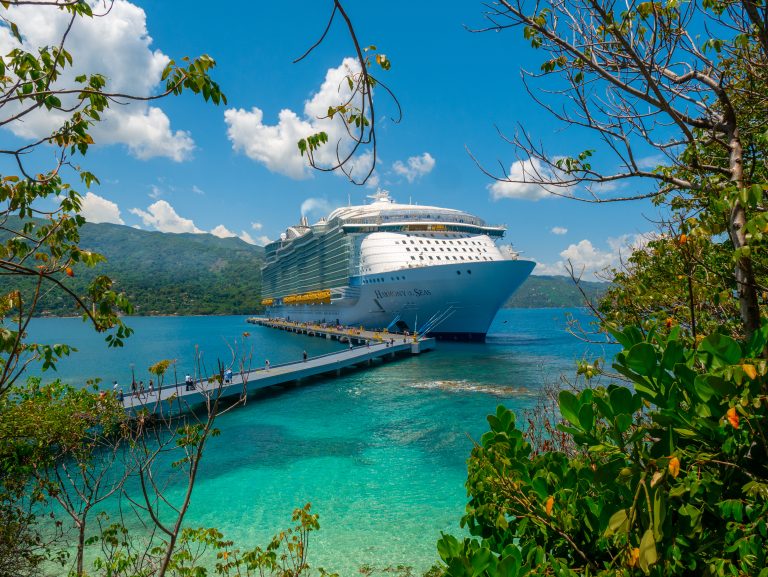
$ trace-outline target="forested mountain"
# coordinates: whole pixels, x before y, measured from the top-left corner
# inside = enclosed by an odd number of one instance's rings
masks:
[[[81,265],[74,268],[74,278],[65,278],[66,284],[80,294],[95,275],[105,274],[114,279],[116,290],[124,291],[134,305],[136,315],[172,314],[249,314],[260,310],[261,275],[260,268],[263,261],[264,248],[251,245],[238,238],[219,238],[209,234],[176,234],[142,230],[120,225],[86,223],[81,230],[81,247],[104,255],[108,260],[91,269]],[[40,313],[46,315],[64,315],[74,313],[59,290],[43,297]],[[0,291],[7,292],[11,287],[0,276]],[[17,287],[20,279],[13,278],[13,282]]]
[[[575,307],[584,306],[584,298],[570,277],[562,276],[530,276],[510,299],[505,304],[505,308]],[[578,284],[585,292],[591,302],[595,303],[607,290],[610,284],[605,282],[582,281]]]

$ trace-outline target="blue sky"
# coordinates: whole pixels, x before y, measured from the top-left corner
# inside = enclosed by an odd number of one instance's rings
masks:
[[[323,30],[332,2],[301,0],[291,4],[290,14],[282,3],[238,3],[221,9],[197,0],[183,3],[118,0],[109,15],[92,23],[77,23],[69,45],[77,63],[104,72],[113,86],[146,94],[158,91],[157,73],[168,59],[209,53],[219,63],[213,74],[229,98],[228,105],[215,107],[189,95],[145,105],[119,106],[96,135],[97,144],[81,163],[101,177],[101,185],[87,191],[86,214],[93,220],[119,222],[149,230],[213,232],[220,235],[235,234],[255,243],[275,238],[304,211],[312,220],[340,204],[363,202],[373,189],[352,185],[339,175],[314,173],[297,164],[294,132],[317,123],[305,110],[305,103],[314,99],[317,108],[326,105],[330,94],[320,86],[354,51],[339,20],[324,44],[304,62],[292,64]],[[657,211],[647,203],[589,204],[546,196],[529,184],[492,189],[492,181],[477,168],[467,148],[491,171],[514,168],[515,151],[497,135],[497,128],[511,135],[521,125],[555,155],[574,154],[595,144],[591,135],[565,129],[529,98],[520,79],[520,67],[536,69],[543,55],[532,51],[519,30],[475,34],[463,26],[484,26],[481,2],[403,2],[375,3],[351,0],[346,5],[363,45],[376,44],[393,65],[382,77],[397,95],[405,115],[398,125],[386,117],[396,114],[394,105],[377,92],[379,152],[376,179],[398,200],[458,208],[509,227],[505,241],[541,265],[537,272],[562,273],[561,262],[568,256],[591,270],[615,262],[620,246],[653,229]],[[15,13],[30,42],[44,43],[47,28],[56,28],[51,11]],[[23,126],[0,132],[2,146],[31,138],[47,127],[44,119],[32,119]],[[597,152],[597,161],[610,167],[611,160]],[[0,48],[7,52],[10,40],[0,37]]]

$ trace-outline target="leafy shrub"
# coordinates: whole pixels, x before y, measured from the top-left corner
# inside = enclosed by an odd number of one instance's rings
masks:
[[[460,540],[444,534],[437,545],[448,575],[455,577],[545,575],[652,576],[768,576],[768,443],[765,430],[768,423],[768,368],[762,354],[768,339],[767,322],[745,345],[717,332],[690,346],[675,327],[666,334],[654,330],[644,337],[634,326],[613,334],[625,350],[618,354],[612,367],[631,382],[632,387],[612,385],[559,394],[559,407],[564,421],[557,427],[584,450],[569,455],[556,451],[533,454],[511,411],[501,407],[488,418],[490,428],[470,455],[467,486],[470,498],[462,523],[473,537]]]

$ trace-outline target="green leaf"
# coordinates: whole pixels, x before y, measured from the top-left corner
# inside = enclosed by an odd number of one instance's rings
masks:
[[[610,391],[609,395],[610,401],[614,414],[628,414],[630,415],[634,413],[635,405],[632,393],[627,387],[618,387]]]
[[[628,352],[625,359],[626,366],[635,372],[642,376],[652,376],[655,372],[657,365],[657,359],[656,352],[652,345],[643,342],[634,345]]]
[[[585,431],[589,431],[593,429],[595,424],[595,417],[594,410],[591,404],[584,404],[579,410],[578,417],[578,421],[581,426]]]
[[[645,531],[639,546],[639,557],[638,561],[641,568],[648,575],[650,566],[657,562],[658,558],[652,528]]]
[[[628,514],[626,509],[621,509],[612,515],[608,522],[608,525],[604,533],[604,537],[610,537],[619,532],[626,532],[628,529]]]
[[[729,337],[715,333],[708,336],[702,341],[698,348],[698,352],[710,356],[714,366],[723,366],[736,364],[740,361],[742,354],[741,348],[735,340]]]
[[[575,395],[568,391],[561,391],[559,394],[559,406],[561,415],[573,425],[578,425],[579,421],[578,414],[580,405],[579,401]]]

